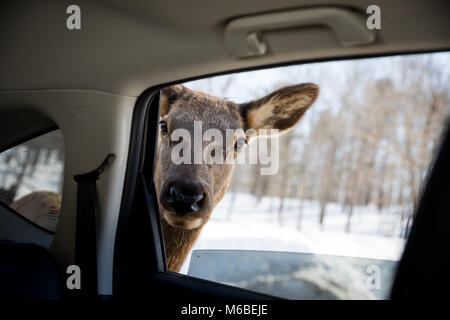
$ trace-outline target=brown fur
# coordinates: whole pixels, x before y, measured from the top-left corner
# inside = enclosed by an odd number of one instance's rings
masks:
[[[301,85],[286,87],[276,91],[261,99],[240,105],[199,92],[190,90],[180,85],[165,88],[162,95],[160,116],[167,124],[169,132],[168,137],[160,137],[155,175],[155,182],[160,203],[161,221],[167,258],[168,269],[175,272],[179,271],[189,252],[200,234],[201,230],[209,219],[215,206],[220,202],[227,190],[233,173],[234,165],[226,164],[217,165],[197,164],[182,164],[176,165],[171,163],[170,154],[174,144],[169,140],[170,132],[177,128],[185,128],[193,135],[192,121],[201,119],[203,132],[210,128],[216,128],[223,132],[227,129],[255,129],[258,136],[258,129],[277,129],[281,132],[288,130],[294,126],[316,99],[319,90],[318,86],[311,84],[301,84]],[[195,216],[203,218],[200,227],[190,229],[170,224],[167,219],[170,208],[164,204],[164,190],[168,185],[167,181],[171,182],[183,176],[202,181],[210,194],[210,203],[205,210]]]
[[[19,213],[29,220],[50,231],[55,232],[61,205],[61,195],[54,192],[38,191],[29,194],[12,203],[11,208]]]

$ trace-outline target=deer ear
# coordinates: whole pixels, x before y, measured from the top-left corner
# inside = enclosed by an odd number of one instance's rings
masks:
[[[174,85],[166,87],[161,90],[160,103],[160,117],[164,116],[170,112],[170,109],[174,102],[182,97],[187,91],[187,90],[184,86],[177,84],[179,85]]]
[[[319,93],[319,87],[315,84],[307,83],[285,87],[275,91],[268,95],[260,99],[246,103],[240,105],[240,112],[245,124],[245,130],[254,129],[257,136],[260,134],[259,130],[264,129],[277,129],[281,133],[291,129],[302,117],[306,111],[315,101]]]

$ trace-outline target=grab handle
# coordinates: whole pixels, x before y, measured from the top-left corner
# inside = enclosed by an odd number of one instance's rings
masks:
[[[325,26],[331,29],[337,37],[339,44],[344,47],[349,47],[363,45],[371,43],[375,40],[375,31],[367,29],[365,17],[361,14],[349,10],[338,8],[311,8],[309,9],[300,9],[282,12],[263,14],[239,18],[237,18],[229,22],[225,29],[225,44],[231,55],[239,58],[264,55],[267,51],[267,45],[260,35],[264,31],[269,31],[280,30],[289,28],[320,25]]]

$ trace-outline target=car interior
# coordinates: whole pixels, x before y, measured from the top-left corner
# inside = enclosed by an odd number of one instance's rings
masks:
[[[0,152],[59,129],[63,140],[63,166],[60,170],[60,215],[54,231],[28,220],[0,200],[0,300],[147,299],[151,292],[158,292],[159,297],[177,300],[275,300],[279,297],[168,271],[159,215],[157,190],[153,181],[159,132],[161,89],[172,84],[238,72],[318,62],[449,51],[450,45],[449,1],[379,1],[375,4],[381,9],[381,29],[366,28],[367,8],[374,3],[365,0],[313,1],[309,0],[259,1],[210,1],[80,0],[75,3],[81,10],[81,29],[69,30],[66,25],[68,1],[42,1],[21,0],[1,2],[0,34],[2,48],[0,56]],[[450,208],[450,133],[448,120],[417,208],[414,221],[394,280],[390,298],[434,297],[449,283],[447,230]],[[81,290],[69,290],[66,284],[70,265],[79,265],[82,271]]]

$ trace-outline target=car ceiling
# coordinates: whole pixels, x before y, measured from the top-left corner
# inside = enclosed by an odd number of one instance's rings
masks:
[[[450,23],[448,17],[450,2],[446,0],[426,1],[411,0],[405,1],[376,1],[381,10],[381,26],[374,44],[349,48],[339,46],[332,33],[322,27],[312,27],[266,35],[271,51],[263,57],[240,59],[231,56],[224,44],[224,29],[229,19],[254,14],[293,9],[323,6],[349,8],[365,13],[366,8],[373,3],[369,0],[324,1],[299,0],[253,0],[249,1],[235,0],[220,1],[202,0],[178,1],[112,0],[94,1],[80,0],[75,3],[81,7],[81,30],[69,31],[66,27],[66,9],[73,1],[50,0],[41,2],[27,1],[2,1],[0,13],[0,31],[2,47],[0,51],[0,91],[56,89],[72,89],[95,90],[127,96],[138,96],[143,90],[154,85],[208,74],[272,64],[313,59],[333,58],[434,50],[447,50],[450,46]]]

